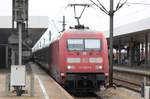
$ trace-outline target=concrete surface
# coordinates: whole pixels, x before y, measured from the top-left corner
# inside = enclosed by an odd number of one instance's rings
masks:
[[[16,94],[12,94],[8,95],[5,94],[5,81],[6,75],[8,71],[4,70],[0,70],[0,99],[73,99],[73,97],[69,94],[58,84],[46,73],[40,68],[35,65],[36,64],[31,64],[31,68],[33,69],[35,78],[34,84],[35,82],[35,95],[36,96],[32,97],[28,94],[21,95],[23,96],[21,97],[16,97]],[[27,86],[29,86],[28,84]]]

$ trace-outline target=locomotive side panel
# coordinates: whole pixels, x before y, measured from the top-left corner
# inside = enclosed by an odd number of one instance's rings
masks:
[[[49,53],[50,55],[49,51],[49,47],[48,47],[41,49],[33,53],[34,59],[34,61],[40,65],[40,66],[48,71],[49,71],[49,64],[48,66],[49,58]]]
[[[50,73],[53,78],[58,82],[60,82],[60,74],[59,61],[59,41],[58,40],[56,41],[51,44],[50,45],[50,50],[49,48],[50,54],[49,67]]]
[[[61,84],[64,85],[64,83],[66,75],[66,64],[65,63],[66,59],[65,54],[66,56],[66,41],[65,37],[62,37],[59,41],[59,63],[60,61],[59,65],[60,71],[60,75],[61,79],[60,77],[61,81]]]
[[[103,49],[104,47],[103,52],[104,56],[103,54],[104,60],[104,70],[105,76],[108,76],[109,71],[109,67],[108,54],[108,47],[106,38],[104,36],[103,41]]]

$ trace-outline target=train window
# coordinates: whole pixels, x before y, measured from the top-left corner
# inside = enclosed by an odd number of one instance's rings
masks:
[[[83,39],[68,39],[68,50],[72,50],[70,51],[75,50],[83,50],[84,48],[84,44]]]
[[[85,39],[85,50],[101,50],[101,41],[97,39]]]

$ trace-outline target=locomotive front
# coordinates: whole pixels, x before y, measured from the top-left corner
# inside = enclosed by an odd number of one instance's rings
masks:
[[[81,33],[65,33],[61,41],[64,43],[62,44],[62,49],[64,46],[64,52],[62,52],[62,54],[63,66],[62,66],[65,77],[63,78],[66,89],[71,91],[75,90],[76,91],[93,91],[91,92],[99,90],[99,88],[100,86],[105,84],[105,81],[108,75],[108,55],[106,38],[104,37],[102,33],[89,33],[83,32],[85,33],[79,32]]]

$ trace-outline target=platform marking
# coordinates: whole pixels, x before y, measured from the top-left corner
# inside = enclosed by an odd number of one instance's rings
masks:
[[[35,75],[35,78],[37,78],[39,82],[40,86],[42,90],[42,92],[44,96],[45,99],[49,99],[49,97],[43,84],[40,78],[38,77],[40,76]]]

